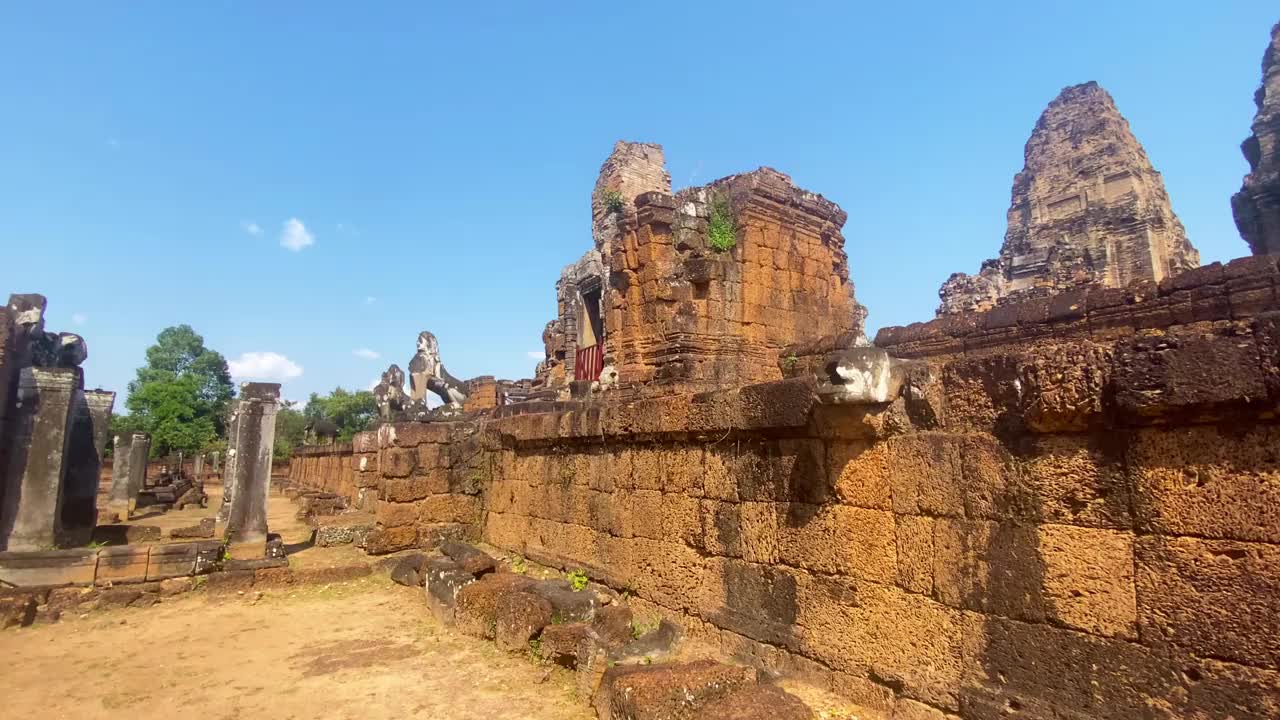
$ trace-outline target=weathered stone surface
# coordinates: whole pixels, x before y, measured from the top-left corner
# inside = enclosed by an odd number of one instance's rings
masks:
[[[79,368],[23,367],[18,374],[15,410],[7,420],[8,444],[6,478],[0,510],[0,548],[15,551],[37,551],[53,547],[60,533],[64,490],[63,479],[68,467],[66,453],[73,424],[73,404],[84,383]]]
[[[475,576],[464,570],[455,562],[447,558],[427,558],[420,570],[423,579],[428,606],[437,620],[448,625],[454,623],[459,591],[475,581]]]
[[[1237,227],[1254,254],[1280,254],[1280,22],[1272,29],[1270,42],[1264,54],[1262,65],[1262,83],[1255,95],[1257,111],[1252,124],[1252,135],[1242,143],[1242,151],[1250,167],[1250,172],[1244,179],[1241,190],[1232,197],[1232,209]]]
[[[0,552],[0,579],[4,584],[22,587],[68,585],[89,585],[93,583],[96,571],[98,551],[90,549],[71,549],[18,552]]]
[[[426,561],[426,556],[420,553],[411,553],[398,560],[391,571],[390,576],[393,581],[399,584],[411,587],[416,587],[423,584],[423,577],[421,572]]]
[[[553,606],[556,620],[566,622],[589,621],[594,618],[598,602],[595,593],[585,590],[575,592],[567,581],[560,579],[535,581],[527,590],[545,599]]]
[[[492,572],[496,567],[496,561],[486,553],[471,545],[454,540],[447,540],[440,547],[441,552],[452,559],[463,569],[477,576]]]
[[[1172,209],[1161,179],[1107,92],[1092,82],[1064,89],[1041,116],[1025,148],[1025,168],[1015,177],[1005,238],[999,258],[986,261],[976,277],[957,272],[941,287],[939,315],[988,309],[1009,294],[1031,292],[1048,295],[1089,283],[1121,288],[1140,278],[1156,282],[1199,264],[1199,258]]]
[[[141,582],[147,580],[147,570],[149,562],[149,547],[119,546],[102,548],[98,554],[98,563],[95,583],[102,584],[107,582],[116,583]]]
[[[236,403],[233,422],[235,430],[228,453],[235,460],[228,473],[233,475],[229,483],[235,489],[227,516],[226,538],[231,555],[240,559],[253,559],[265,556],[268,534],[266,507],[270,489],[270,480],[276,416],[279,406],[280,385],[273,383],[243,383]]]
[[[586,623],[565,623],[549,625],[543,629],[539,639],[538,647],[539,657],[570,669],[576,669],[579,649],[592,633],[592,627]]]
[[[755,684],[755,673],[749,669],[727,665],[708,660],[686,663],[649,666],[619,665],[607,669],[593,700],[598,717],[604,720],[675,720],[699,717],[699,712],[739,690]]]
[[[812,720],[815,716],[812,710],[798,698],[773,684],[755,684],[740,688],[722,699],[710,703],[697,712],[693,717],[697,720]]]
[[[454,615],[457,628],[465,634],[488,639],[494,639],[497,609],[499,598],[507,594],[528,589],[534,581],[526,576],[507,573],[492,573],[481,577],[478,581],[463,586],[456,594],[456,602]],[[431,577],[431,570],[428,569],[428,581]]]
[[[494,633],[496,645],[501,649],[509,651],[527,651],[531,640],[553,621],[553,609],[551,603],[543,597],[525,590],[517,590],[500,594],[497,598],[495,613]]]

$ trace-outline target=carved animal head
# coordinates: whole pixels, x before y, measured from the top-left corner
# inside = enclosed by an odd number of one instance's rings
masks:
[[[438,341],[434,334],[428,331],[421,331],[418,337],[416,358],[420,358],[423,362],[423,368],[429,377],[435,377],[439,375],[440,357]]]

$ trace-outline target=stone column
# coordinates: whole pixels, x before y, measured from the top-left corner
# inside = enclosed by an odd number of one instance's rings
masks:
[[[130,447],[130,456],[128,464],[128,508],[131,512],[136,507],[138,495],[144,487],[148,468],[151,439],[148,433],[132,433]]]
[[[60,529],[62,494],[73,402],[83,380],[79,368],[49,368],[27,367],[21,370],[17,391],[17,407],[11,422],[7,472],[8,478],[3,516],[0,520],[0,542],[6,550],[19,551],[48,549],[54,546]]]
[[[91,532],[96,522],[96,499],[100,469],[100,460],[95,449],[93,420],[86,395],[83,390],[76,390],[73,395],[63,483],[61,513],[60,520],[63,531],[77,535],[71,544],[78,544],[88,541],[88,536],[80,537],[84,530]]]
[[[133,505],[129,491],[130,485],[130,467],[132,434],[124,434],[114,436],[112,484],[108,502],[108,509],[118,515],[122,521],[127,521]]]
[[[235,456],[234,449],[237,443],[238,433],[238,405],[233,405],[233,411],[227,421],[227,444],[228,450],[225,467],[222,477],[223,495],[216,519],[218,526],[225,526],[228,520],[232,502],[235,492]]]
[[[198,482],[202,479],[203,476],[205,457],[204,453],[197,453],[193,459],[193,481]]]
[[[270,483],[276,416],[279,406],[280,385],[273,383],[246,383],[241,386],[233,421],[236,428],[234,442],[228,452],[229,475],[228,489],[233,488],[230,501],[225,534],[230,555],[234,559],[258,559],[266,557],[267,525],[267,505]]]

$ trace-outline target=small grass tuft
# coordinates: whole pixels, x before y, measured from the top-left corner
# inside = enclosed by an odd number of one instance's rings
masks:
[[[618,213],[622,213],[625,206],[625,202],[623,196],[619,190],[604,190],[601,194],[601,199],[605,207],[609,212]]]
[[[576,569],[571,572],[567,573],[566,577],[569,581],[573,591],[578,592],[586,588],[589,581],[588,577],[584,571],[580,569]]]

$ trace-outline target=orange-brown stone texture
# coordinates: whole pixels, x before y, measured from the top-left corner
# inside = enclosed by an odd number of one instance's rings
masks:
[[[998,258],[986,261],[976,277],[956,272],[941,288],[939,314],[986,309],[1012,293],[1050,294],[1089,283],[1121,288],[1136,280],[1158,281],[1199,264],[1199,255],[1187,239],[1182,225],[1173,211],[1162,180],[1106,90],[1092,82],[1064,89],[1042,114],[1025,148],[1025,166],[1014,180],[1005,239]]]

